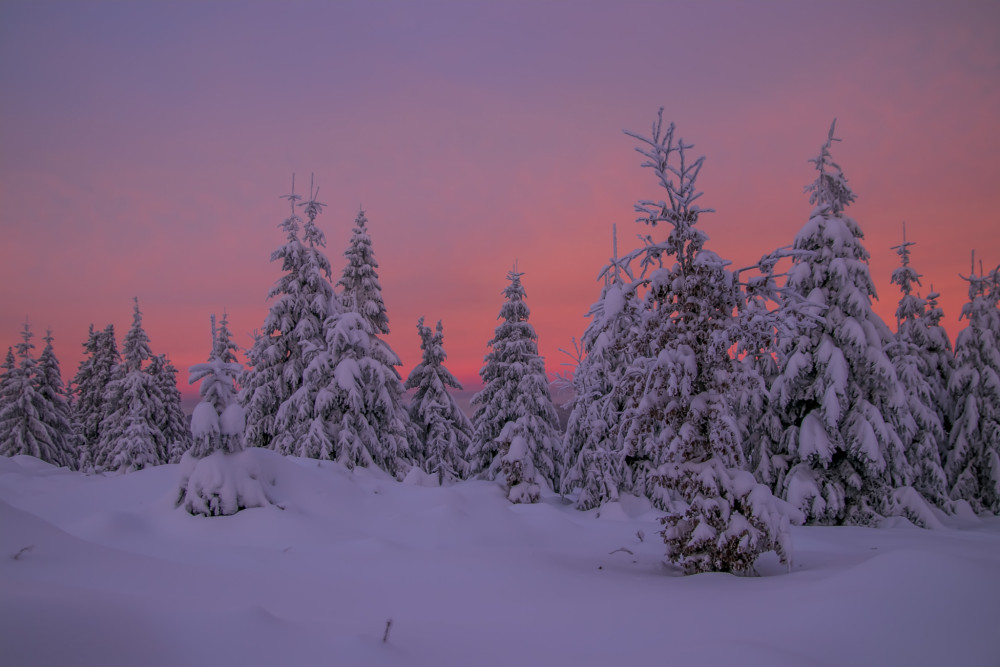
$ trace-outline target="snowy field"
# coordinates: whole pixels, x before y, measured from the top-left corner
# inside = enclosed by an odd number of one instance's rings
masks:
[[[655,512],[638,500],[581,514],[555,495],[536,505],[511,505],[495,483],[473,481],[442,488],[395,482],[379,471],[348,471],[334,463],[281,457],[267,450],[251,451],[280,506],[247,510],[232,517],[195,518],[173,507],[179,466],[165,465],[126,475],[91,476],[52,467],[30,457],[0,458],[0,662],[5,665],[217,665],[719,665],[814,666],[867,665],[1000,666],[1000,518],[950,517],[944,530],[921,530],[902,522],[881,529],[793,527],[794,562],[790,573],[771,555],[759,561],[760,578],[712,574],[687,577],[664,563]]]

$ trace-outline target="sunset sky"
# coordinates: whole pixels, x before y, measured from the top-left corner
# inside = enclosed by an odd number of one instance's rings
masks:
[[[905,220],[916,269],[943,294],[947,328],[956,335],[972,248],[990,268],[1000,261],[1000,2],[943,2],[131,2],[0,0],[0,352],[15,343],[26,316],[39,337],[51,326],[65,377],[75,373],[89,325],[114,323],[120,339],[131,322],[131,298],[138,295],[153,350],[171,356],[187,393],[187,368],[209,352],[209,314],[226,311],[242,346],[267,315],[266,294],[281,272],[268,256],[285,239],[279,228],[293,171],[302,190],[313,172],[327,209],[318,220],[337,279],[358,206],[366,209],[392,331],[387,339],[403,361],[403,377],[420,358],[416,319],[443,320],[449,368],[473,389],[501,306],[506,271],[517,260],[549,372],[559,371],[564,349],[588,324],[584,315],[600,291],[596,276],[611,253],[611,225],[617,223],[622,251],[636,246],[635,200],[662,195],[623,129],[648,131],[659,107],[706,161],[700,180],[710,248],[740,267],[791,241],[811,212],[803,187],[815,177],[811,164],[835,116],[841,141],[833,150],[859,199],[848,211],[862,226],[880,299],[876,309],[893,327],[898,291],[888,283]]]

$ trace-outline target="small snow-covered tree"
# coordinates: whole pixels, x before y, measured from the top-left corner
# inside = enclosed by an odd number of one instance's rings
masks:
[[[876,295],[867,264],[869,254],[862,244],[863,234],[858,223],[843,213],[855,198],[839,166],[832,160],[830,149],[834,141],[834,123],[818,157],[812,159],[818,172],[816,180],[806,188],[814,208],[809,220],[796,236],[794,248],[805,252],[794,259],[787,278],[788,287],[823,309],[821,321],[799,314],[793,333],[781,340],[780,369],[773,383],[771,400],[781,417],[784,428],[780,447],[790,469],[775,483],[782,496],[805,513],[812,522],[831,524],[867,524],[886,511],[891,489],[908,484],[909,471],[897,427],[907,407],[892,364],[883,351],[892,334],[885,324],[872,310],[871,301]]]
[[[362,315],[371,325],[376,334],[389,334],[388,319],[381,291],[381,287],[377,271],[378,265],[374,256],[371,239],[366,228],[367,219],[362,208],[357,215],[349,245],[344,254],[347,263],[337,286],[341,288],[340,299],[345,309]]]
[[[103,331],[95,331],[93,325],[90,326],[87,340],[83,345],[86,356],[80,364],[77,372],[70,384],[73,418],[79,429],[82,439],[79,466],[81,470],[88,470],[93,467],[94,459],[100,438],[100,426],[106,414],[107,408],[104,401],[105,392],[120,361],[113,325],[109,324]]]
[[[910,247],[915,243],[905,241],[905,225],[903,243],[893,248],[900,257],[901,265],[892,272],[891,282],[899,286],[902,295],[896,312],[897,332],[889,341],[885,350],[894,367],[909,409],[900,423],[899,432],[912,474],[912,486],[926,499],[943,508],[948,506],[947,483],[940,457],[946,438],[937,404],[938,399],[932,382],[937,369],[932,367],[927,357],[928,327],[922,322],[926,309],[926,301],[913,293],[914,285],[920,285],[919,275],[910,264]]]
[[[46,336],[47,343],[41,364],[31,353],[35,346],[31,341],[33,335],[26,321],[22,333],[22,342],[17,345],[17,364],[10,352],[3,368],[4,372],[0,387],[0,456],[29,455],[59,466],[75,467],[74,437],[67,407],[61,389],[61,378],[52,378],[52,372],[58,373],[58,366],[51,348],[51,335]]]
[[[976,275],[974,268],[965,279],[969,284],[969,302],[963,306],[960,317],[969,322],[958,335],[955,346],[955,366],[949,384],[954,410],[950,435],[950,450],[945,464],[951,498],[966,500],[978,512],[1000,513],[1000,267]]]
[[[161,388],[154,377],[147,372],[146,365],[152,355],[148,336],[142,326],[142,316],[135,298],[132,326],[123,341],[123,362],[116,367],[106,388],[104,399],[106,411],[100,427],[100,436],[94,462],[96,469],[108,471],[129,472],[161,464],[167,461],[167,442],[160,427],[161,416],[165,410]]]
[[[271,502],[261,471],[244,449],[244,413],[236,398],[236,380],[242,369],[232,353],[224,315],[221,328],[217,329],[212,315],[212,346],[208,361],[190,367],[190,383],[201,382],[199,392],[202,399],[194,410],[191,421],[192,447],[183,455],[177,504],[191,514],[209,516],[231,515],[246,508],[265,506]]]
[[[291,204],[291,215],[280,225],[286,234],[286,243],[271,254],[271,261],[281,260],[284,273],[267,295],[273,301],[263,326],[247,355],[249,367],[241,378],[240,404],[244,407],[247,422],[246,439],[248,445],[268,447],[280,453],[324,458],[324,450],[304,444],[308,434],[317,427],[315,402],[318,389],[326,384],[325,378],[317,380],[320,384],[304,385],[306,370],[315,356],[324,350],[327,318],[341,311],[330,283],[331,273],[329,261],[323,251],[326,239],[314,222],[324,205],[316,200],[318,192],[312,193],[309,201],[302,202],[308,219],[303,223],[294,209],[301,197],[293,193],[285,197]],[[301,225],[304,237],[298,236]]]
[[[461,390],[461,385],[444,365],[446,354],[443,347],[443,326],[439,320],[435,331],[424,325],[424,318],[420,317],[417,327],[421,342],[422,360],[409,374],[404,387],[416,390],[409,408],[410,419],[414,426],[421,451],[414,457],[418,460],[424,471],[436,477],[440,485],[446,480],[457,480],[468,476],[469,466],[464,456],[472,441],[473,426],[448,391],[449,388]]]
[[[542,486],[554,483],[555,468],[553,459],[558,447],[558,418],[552,403],[542,357],[538,354],[537,335],[528,320],[530,311],[524,300],[526,294],[521,282],[522,273],[515,268],[506,275],[510,283],[504,290],[505,301],[498,316],[502,321],[488,345],[492,348],[485,358],[485,364],[479,373],[485,386],[471,401],[477,407],[473,418],[474,434],[468,456],[474,470],[479,471],[488,479],[503,478],[510,499],[514,502],[537,502]]]
[[[631,340],[638,325],[642,308],[633,285],[627,281],[628,267],[619,261],[616,248],[611,263],[602,273],[605,283],[598,301],[593,304],[587,314],[591,321],[583,335],[581,342],[584,354],[573,375],[574,397],[571,402],[562,452],[566,471],[561,485],[563,494],[580,487],[577,509],[586,510],[617,500],[624,478],[624,455],[619,446],[618,430],[623,406],[613,392],[632,360]]]
[[[215,315],[211,319],[212,348],[207,362],[190,366],[189,384],[200,382],[199,391],[201,401],[196,407],[192,417],[191,428],[193,439],[191,453],[194,458],[202,458],[216,451],[235,453],[244,450],[244,413],[236,400],[237,392],[236,382],[243,369],[236,359],[230,346],[225,315],[222,320],[223,326],[216,328]]]
[[[639,221],[651,227],[668,226],[667,240],[656,244],[648,237],[646,246],[634,253],[644,267],[646,302],[632,364],[620,384],[625,406],[621,428],[625,455],[649,469],[648,478],[660,491],[650,495],[668,511],[661,521],[668,558],[689,573],[710,571],[749,572],[760,553],[775,550],[783,561],[788,557],[788,524],[801,518],[798,512],[775,497],[746,470],[735,403],[741,388],[748,383],[748,368],[730,355],[740,329],[737,313],[743,302],[741,288],[724,260],[704,247],[708,236],[696,226],[705,210],[696,203],[701,196],[695,185],[705,158],[689,161],[687,152],[693,147],[676,137],[674,125],[664,126],[661,109],[650,136],[627,133],[641,143],[637,150],[647,159],[642,165],[653,170],[668,199],[661,201],[642,200],[635,206]]]

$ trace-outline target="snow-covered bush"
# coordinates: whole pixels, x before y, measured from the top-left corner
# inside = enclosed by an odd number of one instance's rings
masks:
[[[216,451],[203,458],[194,457],[191,451],[184,453],[180,466],[180,491],[177,504],[193,515],[210,516],[230,516],[244,509],[271,505],[271,500],[266,490],[275,483],[273,479],[265,479],[251,452],[228,453],[221,451]]]

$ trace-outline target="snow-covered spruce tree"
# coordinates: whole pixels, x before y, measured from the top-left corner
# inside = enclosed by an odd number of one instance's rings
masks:
[[[316,446],[315,439],[307,437],[312,430],[318,428],[315,404],[317,386],[303,387],[306,368],[325,345],[326,320],[341,311],[330,283],[331,273],[329,261],[323,251],[326,240],[314,221],[324,206],[316,200],[317,192],[304,205],[307,218],[304,224],[294,210],[301,197],[293,193],[285,197],[291,204],[291,215],[280,225],[286,234],[286,242],[271,254],[271,261],[281,260],[284,273],[268,293],[268,299],[274,299],[261,330],[247,354],[249,367],[241,378],[239,400],[246,413],[246,443],[251,446],[268,447],[282,454],[328,458],[329,450]],[[299,237],[300,225],[303,229],[303,239]]]
[[[326,345],[314,358],[306,370],[305,381],[307,386],[316,388],[314,403],[315,418],[306,436],[308,447],[340,462],[350,468],[376,466],[400,478],[408,471],[415,433],[406,410],[402,403],[403,385],[396,367],[400,365],[399,359],[387,344],[378,337],[367,320],[357,313],[348,311],[330,317],[326,322]]]
[[[4,411],[5,406],[13,402],[17,396],[17,392],[15,388],[17,385],[17,366],[12,346],[9,347],[4,361],[0,366],[0,413]],[[2,447],[6,436],[0,434],[0,447]]]
[[[627,133],[641,143],[637,149],[646,159],[642,166],[653,169],[668,200],[637,202],[638,221],[653,227],[667,225],[667,239],[632,253],[642,259],[646,302],[636,346],[637,354],[620,385],[625,405],[621,427],[625,455],[652,466],[651,479],[662,491],[652,497],[667,506],[661,534],[667,547],[667,558],[689,573],[712,571],[750,573],[759,554],[774,550],[784,562],[788,557],[789,522],[802,520],[799,512],[776,498],[746,470],[735,403],[750,369],[730,355],[739,331],[737,312],[743,301],[741,288],[724,260],[704,247],[708,236],[695,226],[705,210],[696,203],[700,196],[695,183],[705,158],[689,161],[686,153],[693,147],[676,137],[674,124],[664,127],[661,108],[650,137]]]
[[[147,372],[147,363],[152,356],[147,335],[142,326],[142,316],[135,298],[132,326],[123,341],[123,360],[115,369],[104,394],[105,416],[100,426],[100,438],[95,454],[95,469],[107,471],[130,472],[167,462],[167,442],[160,427],[161,417],[165,409],[161,388],[154,377]]]
[[[624,456],[619,446],[618,430],[623,406],[613,392],[632,360],[631,340],[639,323],[641,308],[634,286],[626,279],[628,267],[619,262],[616,249],[611,264],[601,273],[605,283],[598,301],[593,304],[587,314],[591,321],[584,333],[581,342],[585,354],[573,374],[574,397],[571,402],[562,451],[566,472],[562,480],[562,493],[568,493],[579,486],[578,510],[587,510],[617,500],[624,480]]]
[[[974,265],[968,277],[963,277],[969,284],[969,302],[963,306],[960,317],[968,320],[968,325],[958,335],[955,346],[955,368],[949,384],[954,410],[950,435],[950,447],[945,469],[950,487],[950,498],[967,500],[975,511],[1000,513],[1000,266],[986,273],[975,274]]]
[[[0,388],[0,456],[29,455],[59,466],[76,467],[76,454],[73,450],[74,438],[65,399],[61,391],[61,377],[57,381],[50,377],[53,365],[58,374],[58,366],[51,349],[51,336],[47,336],[46,354],[48,358],[43,364],[34,358],[31,351],[35,347],[31,340],[33,336],[29,324],[25,321],[21,342],[17,346],[17,364],[10,352],[4,366],[4,375]]]
[[[232,340],[232,335],[229,329],[228,320],[228,315],[224,309],[223,315],[217,326],[214,313],[210,318],[212,325],[212,335],[214,343],[211,358],[215,358],[219,359],[224,363],[239,363],[237,354],[240,350],[238,345]]]
[[[236,361],[229,339],[225,316],[221,327],[216,328],[215,315],[210,316],[211,325],[212,347],[207,362],[191,366],[189,370],[189,384],[200,382],[199,391],[201,401],[196,407],[192,416],[191,430],[193,438],[191,453],[194,458],[202,458],[216,451],[235,453],[244,450],[244,413],[237,401],[237,380],[243,370],[242,365]]]
[[[905,225],[903,243],[893,248],[900,257],[901,265],[892,272],[891,282],[899,286],[902,294],[896,311],[897,325],[896,335],[890,339],[885,350],[894,367],[906,400],[908,409],[899,432],[912,474],[912,486],[925,498],[941,508],[949,507],[947,483],[940,457],[946,438],[937,404],[938,399],[932,381],[937,370],[927,356],[928,328],[922,321],[926,308],[926,301],[913,293],[914,285],[920,286],[919,274],[910,265],[910,247],[915,243],[905,241]],[[919,523],[921,518],[910,510],[901,509]]]
[[[146,371],[153,377],[161,395],[163,409],[159,417],[158,425],[165,439],[167,450],[167,461],[177,464],[185,451],[191,447],[191,434],[188,420],[183,411],[181,403],[182,397],[176,383],[176,379],[178,371],[166,355],[152,355]]]
[[[871,301],[876,294],[869,272],[861,227],[843,211],[855,198],[839,166],[831,158],[830,149],[834,140],[834,123],[818,157],[812,159],[818,172],[816,180],[806,188],[814,208],[809,220],[796,236],[794,248],[806,252],[794,259],[787,280],[788,287],[823,309],[821,322],[800,314],[793,334],[781,341],[780,368],[773,385],[771,399],[785,426],[780,447],[790,469],[775,483],[784,498],[805,512],[810,522],[826,524],[868,524],[887,511],[891,489],[909,484],[908,466],[896,425],[906,413],[906,402],[892,364],[883,351],[892,334],[885,324],[872,310]]]
[[[42,404],[47,410],[40,416],[50,434],[50,439],[53,444],[54,452],[62,452],[61,456],[55,455],[53,459],[46,459],[53,463],[75,469],[79,466],[81,437],[73,417],[66,388],[63,382],[59,363],[54,352],[51,330],[47,330],[43,339],[46,343],[38,361],[39,374],[38,379],[38,392],[42,399]]]
[[[377,272],[378,264],[375,259],[372,247],[372,242],[366,227],[368,221],[362,208],[356,217],[351,239],[348,247],[344,254],[347,261],[343,274],[337,284],[341,289],[339,297],[344,309],[358,313],[370,323],[376,334],[389,334],[388,319],[381,291],[381,286]]]
[[[447,388],[461,390],[461,385],[443,364],[447,356],[443,347],[443,328],[440,320],[435,331],[424,325],[424,318],[420,317],[417,327],[421,342],[422,360],[410,373],[404,385],[405,389],[417,389],[409,406],[410,419],[416,429],[419,452],[414,456],[425,472],[436,477],[439,484],[467,477],[470,467],[464,456],[472,441],[473,428],[471,422],[461,410]]]
[[[113,325],[109,324],[103,331],[96,331],[90,326],[87,340],[83,345],[86,356],[81,362],[77,372],[70,384],[73,418],[78,427],[82,439],[79,466],[81,470],[90,470],[93,466],[95,453],[100,437],[100,426],[106,414],[104,399],[105,391],[120,360]]]
[[[510,283],[504,290],[505,301],[497,318],[502,320],[489,344],[492,349],[486,356],[480,374],[485,386],[471,401],[475,405],[473,442],[467,454],[474,472],[479,472],[488,479],[502,479],[512,502],[535,502],[539,499],[542,485],[552,485],[555,481],[554,459],[559,443],[558,418],[552,403],[542,357],[538,355],[537,335],[528,320],[530,312],[524,301],[525,291],[521,282],[522,273],[515,268],[506,275]]]
[[[951,342],[947,332],[941,324],[944,314],[938,303],[939,294],[932,285],[926,299],[927,305],[926,311],[920,321],[926,327],[922,332],[927,338],[921,343],[927,365],[927,377],[931,386],[942,425],[946,438],[941,442],[940,457],[942,463],[946,462],[949,449],[948,435],[951,431],[951,419],[954,412],[948,387],[955,364],[955,357]]]
[[[780,419],[771,408],[769,397],[770,387],[777,372],[777,341],[791,310],[797,306],[796,296],[778,288],[775,271],[776,263],[787,256],[786,249],[780,249],[762,257],[756,266],[736,272],[742,281],[744,271],[755,270],[760,272],[745,279],[743,294],[744,300],[740,313],[736,352],[737,358],[748,367],[746,376],[749,380],[739,394],[736,402],[747,465],[759,482],[773,489],[777,474],[785,469],[784,460],[776,451],[782,432]]]
[[[191,421],[192,447],[183,455],[177,504],[191,514],[209,516],[231,515],[247,508],[265,506],[271,502],[261,472],[244,450],[244,411],[236,400],[236,380],[243,368],[234,358],[224,315],[221,326],[217,329],[212,315],[212,346],[208,361],[190,367],[190,383],[201,382],[199,389],[201,400],[194,410]]]

